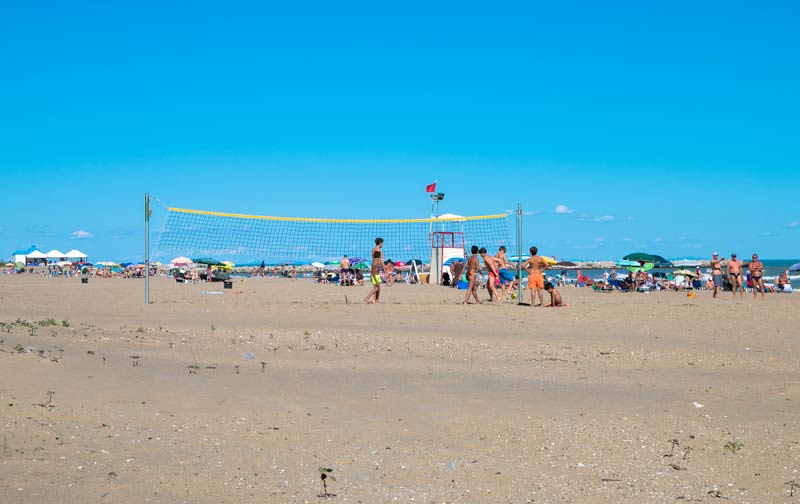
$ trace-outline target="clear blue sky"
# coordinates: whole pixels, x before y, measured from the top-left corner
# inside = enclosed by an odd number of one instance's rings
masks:
[[[143,194],[148,191],[169,206],[265,215],[344,218],[414,218],[427,216],[431,205],[423,189],[436,178],[446,197],[440,210],[465,215],[495,214],[523,205],[525,247],[535,243],[545,254],[574,259],[614,259],[639,249],[671,257],[708,257],[713,250],[745,256],[756,251],[764,258],[800,257],[800,34],[800,5],[796,2],[525,2],[491,5],[486,2],[355,3],[307,2],[111,2],[7,2],[0,6],[0,167],[4,189],[0,204],[0,255],[34,244],[46,250],[80,248],[94,260],[135,260],[143,258]],[[164,218],[164,208],[155,204],[154,229]]]

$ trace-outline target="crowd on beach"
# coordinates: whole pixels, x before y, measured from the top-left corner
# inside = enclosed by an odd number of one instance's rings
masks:
[[[485,290],[489,295],[488,301],[495,302],[518,298],[520,287],[530,291],[530,306],[566,307],[558,289],[562,287],[587,287],[600,292],[620,291],[625,292],[688,291],[691,295],[700,290],[712,291],[714,298],[722,297],[722,291],[731,292],[734,298],[742,299],[745,292],[752,292],[754,297],[764,299],[766,293],[792,293],[790,270],[785,270],[768,282],[764,279],[764,265],[754,253],[749,263],[742,263],[734,253],[728,260],[714,251],[705,274],[698,265],[694,271],[684,269],[673,272],[652,272],[653,266],[642,260],[619,271],[614,267],[605,270],[599,277],[589,278],[577,264],[572,268],[560,267],[553,259],[539,256],[537,247],[530,247],[530,256],[519,266],[506,257],[506,247],[500,246],[496,254],[490,255],[484,247],[472,246],[468,258],[451,258],[437,283],[420,270],[423,264],[413,261],[408,265],[384,259],[382,250],[383,240],[376,237],[369,267],[364,259],[351,259],[345,254],[334,269],[317,268],[310,274],[316,283],[343,286],[365,286],[368,281],[372,288],[364,302],[379,303],[381,283],[390,286],[395,284],[438,283],[442,286],[466,290],[464,303],[482,304],[477,290]],[[51,277],[76,278],[144,278],[146,266],[142,264],[118,264],[59,263],[61,264],[7,265],[6,274],[28,273]],[[208,266],[204,269],[193,268],[164,271],[151,264],[150,275],[171,274],[179,281],[190,283],[230,279],[230,271]],[[294,265],[267,267],[263,264],[250,273],[254,277],[271,275],[297,279],[299,269]],[[544,292],[549,294],[549,303],[545,305]],[[574,279],[569,272],[576,269]]]

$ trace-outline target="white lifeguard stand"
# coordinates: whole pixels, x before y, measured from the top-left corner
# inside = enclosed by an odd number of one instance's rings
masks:
[[[431,253],[429,283],[441,285],[442,273],[446,270],[444,265],[449,259],[456,258],[465,258],[464,239],[463,229],[460,231],[430,231]],[[444,214],[437,217],[441,224],[448,223],[450,228],[454,228],[453,224],[463,226],[463,217],[451,214]],[[446,227],[442,225],[441,228]]]

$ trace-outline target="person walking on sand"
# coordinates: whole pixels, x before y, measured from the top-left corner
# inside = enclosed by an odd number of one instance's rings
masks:
[[[530,257],[522,266],[523,270],[528,272],[529,276],[529,288],[531,292],[531,307],[535,308],[535,297],[537,293],[540,301],[540,305],[544,307],[543,297],[544,281],[544,273],[548,266],[545,260],[538,255],[538,248],[534,246],[530,248]]]
[[[465,299],[463,304],[469,304],[470,294],[474,297],[476,304],[482,304],[478,297],[477,290],[477,276],[479,273],[480,265],[478,257],[479,247],[474,245],[471,248],[471,255],[467,261],[466,265],[468,285]]]
[[[381,238],[375,238],[375,246],[372,251],[372,261],[370,273],[370,281],[373,286],[373,288],[364,300],[365,303],[379,304],[381,282],[380,269],[383,263],[382,249],[383,239]],[[374,297],[373,301],[369,300]]]
[[[764,292],[763,269],[764,267],[762,262],[758,258],[757,254],[752,254],[752,260],[748,266],[750,274],[754,296],[757,300],[757,290],[761,291],[762,300],[765,300]]]
[[[487,289],[490,295],[489,302],[495,301],[499,300],[496,288],[496,284],[499,277],[497,266],[494,258],[488,255],[486,248],[483,247],[479,249],[479,254],[483,260],[488,272],[488,278]]]
[[[738,289],[741,300],[743,298],[744,290],[742,283],[742,268],[741,263],[738,261],[736,253],[732,253],[730,259],[727,264],[727,275],[732,284],[733,298],[735,301],[737,291]]]
[[[713,296],[714,298],[721,297],[721,293],[723,285],[723,275],[721,261],[725,261],[725,258],[719,258],[717,252],[713,252],[712,259],[710,262],[710,266],[712,271],[712,276],[714,289]]]

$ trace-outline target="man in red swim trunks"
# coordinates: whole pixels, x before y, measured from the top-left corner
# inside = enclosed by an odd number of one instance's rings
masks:
[[[540,306],[544,307],[543,299],[544,279],[544,273],[548,266],[544,259],[538,256],[538,248],[534,246],[530,248],[531,257],[522,265],[522,269],[528,272],[529,276],[529,288],[531,291],[531,307],[535,308],[535,297],[538,292]]]

